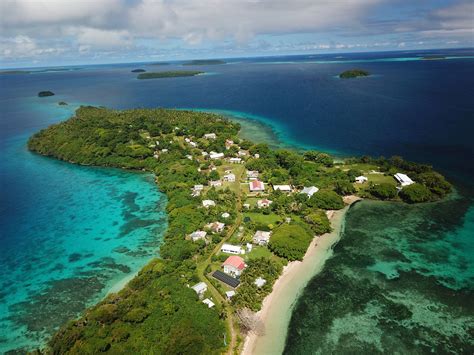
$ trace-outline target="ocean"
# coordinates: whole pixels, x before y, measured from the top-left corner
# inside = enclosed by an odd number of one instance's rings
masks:
[[[403,347],[408,350],[468,346],[465,336],[472,324],[473,307],[467,301],[473,290],[473,249],[474,143],[471,136],[474,129],[474,50],[451,50],[445,51],[312,55],[230,60],[228,64],[198,67],[212,75],[139,81],[130,70],[138,68],[154,71],[181,69],[179,62],[157,67],[146,63],[85,66],[63,71],[38,70],[30,73],[1,75],[0,164],[0,266],[3,271],[0,275],[0,353],[19,348],[34,349],[67,319],[76,315],[135,273],[153,256],[159,256],[159,246],[166,226],[165,197],[157,189],[151,175],[116,170],[76,166],[28,153],[25,145],[29,135],[40,129],[69,117],[80,104],[100,105],[120,109],[139,107],[161,107],[199,109],[218,112],[254,124],[245,126],[246,134],[254,139],[302,149],[319,149],[339,156],[358,155],[401,155],[407,159],[429,163],[447,175],[457,188],[448,201],[420,206],[363,202],[357,204],[348,212],[344,234],[323,272],[310,281],[295,306],[289,329],[285,353],[356,352],[361,350],[388,351]],[[336,76],[341,72],[355,67],[368,70],[372,76],[344,81]],[[422,55],[445,55],[444,60],[421,60]],[[56,96],[39,98],[35,94],[43,90],[52,90]],[[410,329],[417,337],[407,337],[404,329]],[[58,101],[66,101],[69,106],[58,106]]]

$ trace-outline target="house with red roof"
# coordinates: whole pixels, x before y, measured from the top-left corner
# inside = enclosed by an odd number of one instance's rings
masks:
[[[264,183],[258,180],[254,180],[250,182],[249,183],[249,188],[251,192],[259,192],[264,191]]]
[[[230,256],[226,259],[222,265],[225,273],[234,276],[240,276],[242,272],[246,267],[246,265],[244,261],[240,256],[237,256],[233,255],[235,256]]]

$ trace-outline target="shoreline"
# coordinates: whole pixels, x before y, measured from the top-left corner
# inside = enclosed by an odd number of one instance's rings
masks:
[[[272,354],[283,353],[289,324],[294,306],[309,281],[323,269],[326,260],[333,255],[333,246],[340,240],[344,227],[345,216],[351,205],[363,199],[355,196],[347,196],[343,199],[347,204],[343,209],[336,211],[326,211],[330,219],[333,231],[314,238],[310,244],[302,261],[294,261],[285,266],[283,272],[274,284],[272,292],[265,298],[261,309],[257,314],[265,326],[265,334],[261,336],[251,333],[246,336],[241,353],[242,355],[263,354]],[[272,312],[272,310],[287,310],[282,312]]]

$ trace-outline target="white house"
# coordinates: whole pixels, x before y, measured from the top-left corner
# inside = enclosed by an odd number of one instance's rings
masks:
[[[247,152],[242,150],[239,150],[238,153],[239,156],[246,156],[247,154]]]
[[[257,207],[260,208],[265,208],[269,207],[272,203],[272,201],[267,199],[262,199],[257,201]]]
[[[259,288],[260,288],[266,284],[266,280],[261,277],[259,277],[255,280],[254,284]]]
[[[185,142],[187,143],[191,142],[191,139],[189,138],[185,138]]]
[[[212,207],[216,205],[214,201],[212,200],[203,200],[202,203],[203,207],[207,208]]]
[[[204,134],[204,138],[207,139],[216,139],[217,137],[215,133],[206,133],[208,134]]]
[[[319,191],[319,188],[315,187],[316,186],[312,186],[310,187],[304,187],[302,191],[301,190],[301,194],[305,194],[309,197],[310,197],[315,193]]]
[[[230,299],[234,296],[235,296],[236,292],[233,290],[225,292],[227,299],[231,300]]]
[[[248,179],[250,180],[254,180],[258,179],[259,175],[259,172],[257,171],[247,171],[246,174]]]
[[[224,157],[224,153],[210,152],[209,156],[211,160],[212,159],[214,160],[217,159],[222,159]]]
[[[226,212],[222,213],[221,217],[224,218],[229,218],[230,216],[230,214]]]
[[[164,148],[166,149],[162,149],[161,152],[163,153],[167,153],[168,151],[168,149]]]
[[[250,204],[246,203],[244,205],[243,203],[243,208],[246,209],[250,209]]]
[[[198,185],[194,185],[193,190],[198,191],[202,191],[204,189],[204,185],[200,184]]]
[[[273,188],[275,191],[290,192],[292,191],[292,189],[290,185],[273,185]]]
[[[211,308],[215,306],[215,304],[209,299],[207,298],[202,301],[202,302],[208,306],[208,308]]]
[[[237,255],[241,254],[245,254],[245,250],[240,246],[237,246],[229,244],[223,244],[221,248],[221,252],[226,253],[233,254],[237,254]]]
[[[258,180],[254,180],[249,183],[249,188],[251,192],[257,192],[264,191],[264,183]]]
[[[355,178],[355,182],[361,184],[368,181],[368,178],[365,176],[359,176]]]
[[[192,141],[188,143],[193,147],[197,147],[197,143],[196,143]]]
[[[231,173],[230,174],[224,175],[223,178],[224,181],[233,182],[235,182],[236,178],[235,174]]]
[[[400,183],[402,187],[410,185],[414,183],[414,181],[405,174],[401,173],[396,173],[394,176],[396,180]]]
[[[232,157],[234,158],[230,158],[229,161],[230,163],[235,164],[239,164],[243,161],[242,160],[241,158]]]
[[[196,231],[191,234],[190,233],[190,238],[191,238],[193,242],[200,240],[205,239],[207,232],[198,230],[199,231]]]
[[[269,241],[271,236],[271,232],[265,231],[256,231],[256,232],[253,237],[253,242],[258,245],[267,245]]]
[[[222,181],[220,180],[216,180],[212,181],[212,180],[208,182],[209,184],[209,186],[213,187],[217,187],[222,186]]]
[[[261,158],[260,157],[260,156],[257,152],[255,155],[254,153],[254,158],[257,159]]]
[[[209,155],[209,153],[205,151],[202,151],[201,155],[202,153],[202,157],[203,155],[205,157]]]
[[[190,160],[194,159],[193,158],[192,155],[186,155],[186,158]]]
[[[207,290],[207,284],[203,282],[199,282],[199,283],[191,287],[197,294],[200,298],[202,297]]]
[[[234,143],[234,141],[227,139],[225,143],[225,145],[227,148],[228,150]]]
[[[225,227],[225,224],[220,222],[216,222],[218,221],[211,223],[210,223],[205,226],[205,228],[210,230],[211,232],[215,233],[219,233],[223,231]]]
[[[240,276],[242,272],[246,267],[246,265],[243,259],[239,256],[229,256],[224,262],[222,265],[224,270],[224,273],[234,276]]]

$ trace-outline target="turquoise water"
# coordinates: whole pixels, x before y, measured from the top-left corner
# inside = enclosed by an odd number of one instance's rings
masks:
[[[153,176],[146,174],[125,172],[119,170],[77,166],[32,154],[25,148],[28,134],[14,136],[2,142],[2,216],[10,216],[1,219],[2,247],[0,251],[0,266],[2,270],[0,278],[0,329],[7,330],[0,333],[0,353],[19,348],[31,349],[37,347],[59,326],[104,296],[112,286],[137,272],[156,253],[166,227],[165,196],[158,192]],[[32,126],[48,124],[68,116],[71,109],[52,105],[36,105],[32,102],[21,106],[21,110],[31,116]],[[8,173],[14,171],[15,182],[10,182]]]
[[[334,250],[334,255],[326,264],[323,271],[310,281],[297,303],[293,312],[286,343],[284,354],[325,354],[386,353],[419,354],[429,353],[444,354],[473,354],[474,306],[472,302],[474,286],[474,250],[472,241],[474,226],[474,209],[468,200],[457,194],[442,202],[415,206],[402,204],[365,201],[357,204],[351,208],[346,217],[346,227],[341,240]]]

